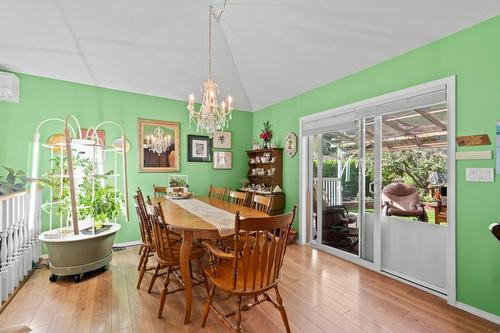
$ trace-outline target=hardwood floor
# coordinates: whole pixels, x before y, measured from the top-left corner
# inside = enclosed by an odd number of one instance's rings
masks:
[[[499,326],[449,306],[440,298],[330,255],[315,250],[307,246],[292,245],[287,250],[280,288],[293,332],[499,332]],[[160,295],[160,280],[150,295],[144,290],[149,283],[150,273],[145,276],[141,291],[135,288],[137,276],[138,248],[129,248],[125,251],[115,252],[111,269],[75,284],[71,279],[62,279],[54,283],[48,281],[49,269],[41,269],[35,272],[0,316],[0,327],[17,324],[27,324],[36,332],[111,332],[115,333],[138,332],[230,332],[215,315],[211,312],[205,330],[200,328],[201,315],[206,297],[205,288],[195,288],[191,323],[183,326],[183,294],[179,293],[168,295],[162,320],[156,318]],[[268,302],[243,313],[243,329],[247,332],[284,332],[284,328],[278,311]],[[222,295],[216,295],[215,304],[226,310],[232,309],[235,303]]]

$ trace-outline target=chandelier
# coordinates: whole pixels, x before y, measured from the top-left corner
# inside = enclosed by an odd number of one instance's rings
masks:
[[[172,144],[172,138],[170,135],[164,136],[163,130],[159,127],[153,130],[153,134],[145,136],[145,142],[144,147],[149,149],[151,151],[160,155],[164,152],[166,152]]]
[[[233,109],[231,96],[227,97],[226,101],[222,101],[219,105],[218,100],[219,89],[217,83],[212,78],[212,16],[218,23],[226,6],[226,0],[222,10],[218,13],[215,12],[210,4],[209,9],[208,46],[208,79],[203,82],[202,87],[202,104],[197,112],[194,107],[194,94],[189,95],[189,102],[187,108],[189,110],[190,126],[192,122],[196,124],[197,131],[202,133],[206,132],[210,138],[215,132],[219,131],[228,126],[228,122],[232,119],[231,113]]]

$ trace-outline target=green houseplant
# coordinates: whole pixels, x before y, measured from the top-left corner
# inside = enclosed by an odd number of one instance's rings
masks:
[[[94,176],[92,162],[88,159],[81,158],[77,155],[74,160],[74,166],[82,172],[82,181],[78,188],[78,203],[81,208],[78,209],[78,218],[83,219],[89,217],[95,221],[95,230],[100,230],[105,222],[113,219],[119,215],[121,211],[121,201],[122,197],[120,193],[115,193],[114,188],[106,183],[107,178],[115,172],[111,171],[103,175]],[[69,179],[63,177],[62,186],[60,181],[61,167],[63,173],[67,175],[67,159],[56,156],[52,160],[52,167],[40,181],[43,184],[51,188],[53,195],[53,200],[58,204],[51,208],[59,215],[67,213],[70,209],[71,202],[70,202]]]
[[[7,171],[7,176],[5,176],[5,180],[3,180],[3,176],[0,176],[0,196],[5,195],[11,193],[24,191],[26,185],[27,179],[24,171],[20,170],[15,171],[14,169],[6,167],[3,168]]]
[[[79,217],[82,218],[91,217],[95,222],[95,231],[100,230],[105,222],[110,221],[118,216],[121,211],[121,195],[115,192],[112,186],[105,184],[104,179],[98,179],[92,186],[92,181],[86,178],[80,186],[79,204],[83,206],[79,211]]]

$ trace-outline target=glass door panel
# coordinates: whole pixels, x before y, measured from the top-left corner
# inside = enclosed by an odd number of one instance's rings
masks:
[[[310,167],[312,172],[310,174],[313,180],[311,186],[310,194],[311,196],[309,199],[311,203],[312,211],[311,236],[311,245],[316,246],[318,238],[318,218],[319,220],[318,211],[318,204],[315,193],[322,190],[318,188],[319,185],[317,180],[320,175],[318,175],[318,167],[321,162],[319,157],[320,153],[321,135],[314,135],[308,138],[310,138],[311,163]]]
[[[321,153],[319,157],[321,161],[321,176],[314,180],[318,185],[314,194],[320,207],[321,221],[319,231],[321,235],[321,244],[358,255],[359,251],[359,224],[358,220],[359,208],[359,125],[343,130],[338,130],[322,134],[321,139]]]

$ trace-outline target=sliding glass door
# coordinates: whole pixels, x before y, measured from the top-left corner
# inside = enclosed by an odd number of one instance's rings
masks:
[[[450,148],[448,127],[449,121],[446,90],[442,87],[437,86],[431,90],[379,104],[369,103],[363,108],[345,106],[328,117],[328,111],[302,124],[302,135],[309,144],[307,198],[312,218],[310,225],[311,244],[320,249],[440,292],[445,294],[448,289],[448,243],[449,203],[447,199],[450,169],[454,172],[454,166],[447,161]]]

